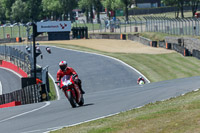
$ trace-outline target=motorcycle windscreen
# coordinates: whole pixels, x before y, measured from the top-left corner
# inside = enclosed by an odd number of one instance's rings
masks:
[[[61,80],[64,82],[65,81],[70,80],[71,75],[66,75],[64,76],[63,76]]]

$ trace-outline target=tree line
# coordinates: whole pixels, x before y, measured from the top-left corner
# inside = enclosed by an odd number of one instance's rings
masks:
[[[180,15],[182,19],[183,17],[184,19],[184,6],[190,6],[192,11],[192,16],[194,17],[196,12],[198,11],[198,8],[200,4],[200,0],[162,0],[163,3],[167,6],[172,6],[177,7],[177,11],[175,12],[175,16],[177,19]]]
[[[97,22],[100,22],[100,12],[106,10],[109,17],[110,18],[111,17],[109,12],[112,11],[115,17],[115,13],[117,9],[124,10],[125,18],[127,22],[128,20],[128,11],[131,7],[132,5],[136,3],[141,0],[0,0],[0,23],[3,24],[9,21],[9,22],[13,23],[16,22],[20,22],[25,23],[31,21],[39,21],[43,19],[56,20],[74,20],[74,14],[73,9],[80,9],[84,12],[86,17],[86,21],[89,22],[93,23],[93,21],[94,11],[95,11],[97,18]],[[181,14],[182,19],[184,16],[183,6],[191,6],[192,11],[193,15],[194,16],[197,11],[198,7],[200,3],[200,0],[162,0],[163,3],[167,6],[176,6],[177,8],[176,17],[179,17],[179,11]]]
[[[126,10],[125,11],[128,15],[128,10],[129,6],[133,3],[132,0],[0,0],[0,21],[2,25],[8,21],[12,23],[17,22],[21,22],[23,23],[31,21],[38,21],[43,19],[60,20],[73,20],[74,18],[74,14],[73,9],[80,9],[85,12],[85,14],[87,22],[92,22],[93,20],[93,11],[95,11],[97,15],[97,21],[100,22],[100,12],[104,10],[106,8],[108,12],[111,10],[115,11],[117,8]],[[128,20],[128,16],[127,14],[126,17]]]

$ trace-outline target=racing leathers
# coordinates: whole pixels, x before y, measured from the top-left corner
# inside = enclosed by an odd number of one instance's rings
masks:
[[[77,75],[74,80],[74,81],[79,87],[82,94],[86,94],[85,93],[82,89],[81,81],[78,77],[77,73],[76,72],[73,68],[69,67],[67,67],[65,71],[63,71],[60,69],[58,70],[57,75],[57,81],[60,81],[63,76],[66,75]]]

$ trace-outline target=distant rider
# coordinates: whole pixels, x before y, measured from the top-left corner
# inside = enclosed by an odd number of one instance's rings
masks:
[[[61,61],[59,64],[60,69],[58,70],[57,75],[57,81],[60,81],[63,76],[66,75],[77,75],[75,78],[74,82],[78,85],[82,94],[86,94],[85,93],[82,89],[81,81],[78,77],[77,73],[76,72],[73,68],[67,66],[67,62],[65,61]]]
[[[145,85],[145,81],[143,77],[141,76],[140,76],[137,81],[137,83],[138,85],[141,80],[144,82]]]

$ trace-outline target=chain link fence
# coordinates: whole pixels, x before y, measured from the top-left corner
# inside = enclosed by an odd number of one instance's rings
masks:
[[[95,20],[94,23],[86,23],[84,19],[74,22],[72,25],[72,27],[88,27],[88,32],[91,33],[122,33],[139,32],[144,32],[145,30],[145,19],[142,17],[130,17],[128,22],[124,18],[118,19],[119,18],[110,20],[107,18],[102,18],[99,25]]]
[[[0,39],[12,38],[21,37],[27,37],[28,35],[28,31],[29,27],[27,25],[23,24],[12,24],[14,25],[8,24],[4,24],[6,25],[0,26]],[[31,30],[32,32],[32,29]]]
[[[106,18],[101,19],[101,23],[100,24],[94,23],[89,23],[91,24],[85,23],[85,21],[84,20],[76,21],[73,25],[74,27],[81,26],[87,26],[88,28],[89,33],[129,33],[148,32],[159,32],[174,35],[194,35],[199,36],[200,34],[200,18],[182,18],[184,19],[178,18],[179,19],[164,17],[155,17],[151,15],[150,16],[142,17],[129,17],[129,21],[127,21],[123,18],[119,19],[114,19],[110,20]]]
[[[162,17],[144,17],[144,18],[146,21],[146,26],[145,28],[147,32],[160,32],[175,35],[194,35],[199,36],[200,34],[199,29],[200,31],[200,18],[191,18],[177,19]]]

